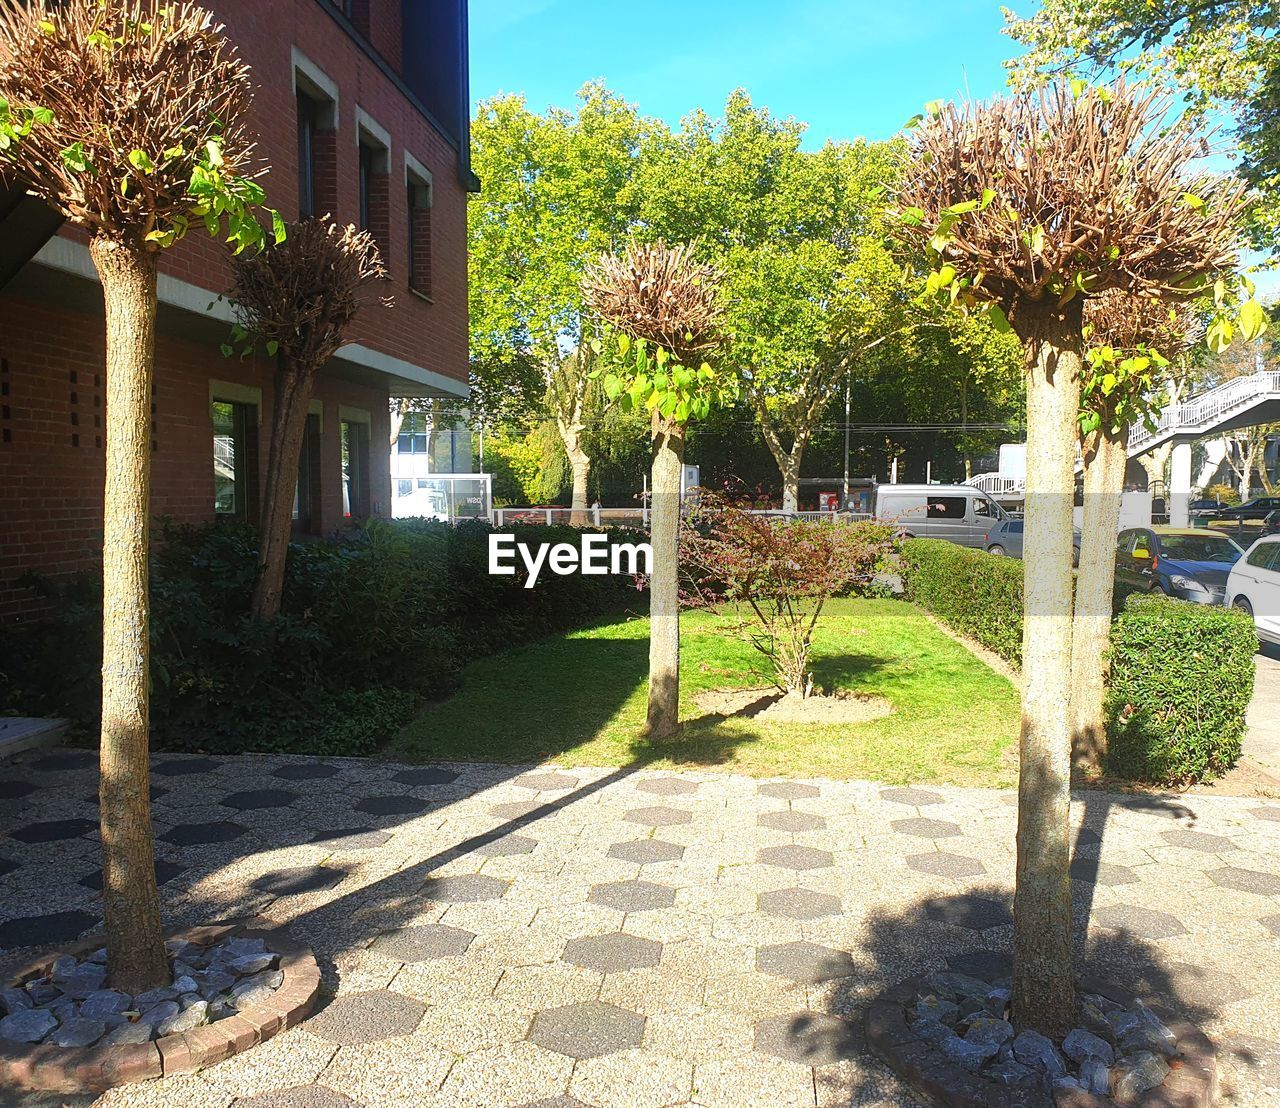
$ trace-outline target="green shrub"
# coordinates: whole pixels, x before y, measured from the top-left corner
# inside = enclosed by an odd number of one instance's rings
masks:
[[[1108,769],[1132,778],[1167,784],[1182,784],[1216,776],[1232,766],[1240,754],[1247,709],[1253,692],[1257,639],[1253,620],[1239,611],[1149,595],[1131,597],[1112,627],[1112,670],[1107,699],[1109,742]]]

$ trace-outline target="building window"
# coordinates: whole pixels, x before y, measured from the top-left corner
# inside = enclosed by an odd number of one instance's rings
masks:
[[[316,217],[334,213],[336,205],[337,169],[336,129],[338,124],[337,101],[337,87],[327,76],[294,50],[294,80],[296,107],[299,217]]]
[[[316,200],[316,133],[318,129],[319,107],[315,100],[300,91],[297,95],[297,130],[299,193],[299,217],[313,217],[317,215]]]
[[[356,519],[366,518],[369,514],[369,427],[366,423],[344,419],[341,423],[341,445],[343,508],[344,517]]]
[[[250,521],[257,518],[257,408],[252,404],[214,399],[211,404],[213,430],[214,512],[216,517]]]
[[[430,298],[432,289],[431,208],[431,187],[429,183],[409,172],[406,191],[407,221],[407,274],[409,289]]]
[[[389,236],[389,174],[390,160],[385,133],[365,117],[359,129],[358,159],[359,223],[362,229],[368,231],[380,248],[385,265],[386,246]]]
[[[319,414],[312,413],[307,416],[300,453],[298,479],[296,487],[292,517],[295,530],[302,533],[314,533],[320,529],[320,458],[321,422]]]
[[[429,430],[427,413],[411,412],[404,415],[397,441],[397,452],[403,454],[427,454],[429,449]]]

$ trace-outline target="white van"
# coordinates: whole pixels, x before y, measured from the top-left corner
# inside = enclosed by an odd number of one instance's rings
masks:
[[[1260,538],[1231,569],[1227,582],[1226,603],[1247,613],[1253,618],[1259,639],[1274,644],[1280,644],[1280,534]]]
[[[985,537],[996,523],[1008,519],[1008,514],[984,491],[968,485],[890,484],[876,486],[874,512],[876,519],[899,524],[908,536],[944,539],[968,547],[983,549]]]

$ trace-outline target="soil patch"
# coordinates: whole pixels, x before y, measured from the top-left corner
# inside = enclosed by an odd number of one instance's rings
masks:
[[[709,690],[694,697],[696,705],[705,712],[727,718],[751,718],[774,723],[851,724],[867,722],[889,716],[894,710],[892,704],[882,697],[862,695],[840,690],[835,695],[787,696],[772,688]]]

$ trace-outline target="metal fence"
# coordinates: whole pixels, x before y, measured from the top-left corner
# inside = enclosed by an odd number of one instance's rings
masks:
[[[491,510],[491,521],[496,528],[518,523],[551,525],[572,523],[574,512],[570,507],[510,507]],[[597,527],[629,527],[647,529],[649,522],[649,509],[638,507],[609,507],[593,506],[586,510],[587,524]],[[872,513],[847,511],[789,511],[778,509],[748,509],[750,514],[783,519],[825,520],[831,522],[851,522],[873,520]]]

